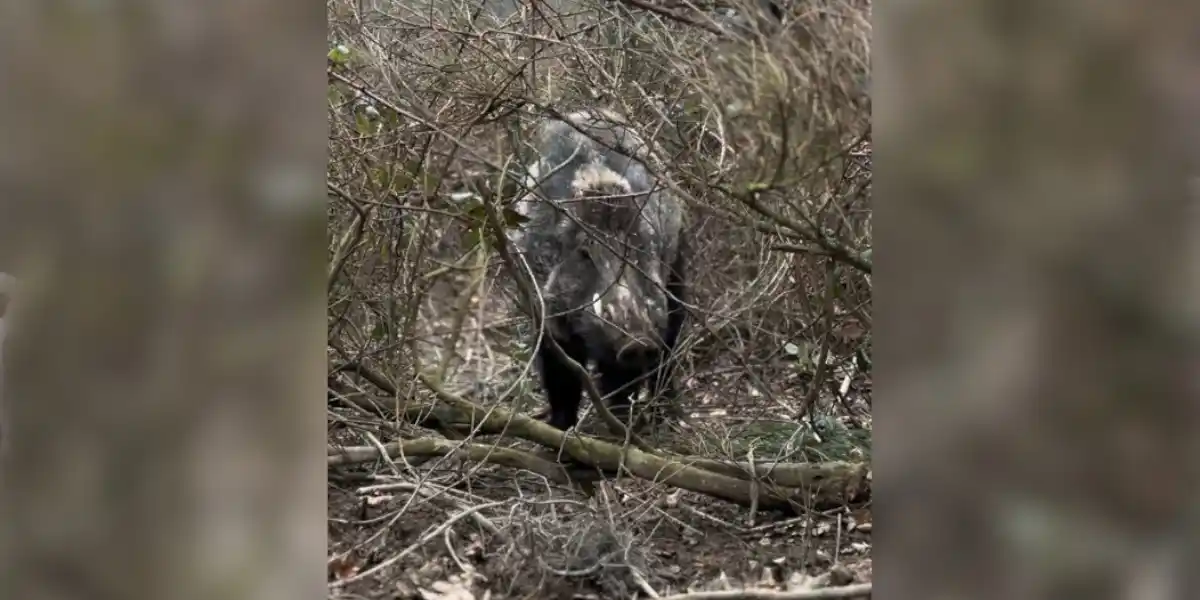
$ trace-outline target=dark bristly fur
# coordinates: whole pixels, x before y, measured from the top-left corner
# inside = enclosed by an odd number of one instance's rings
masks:
[[[582,111],[565,117],[576,125],[553,119],[542,122],[536,143],[538,157],[527,185],[534,193],[522,200],[521,209],[528,218],[517,243],[531,270],[545,303],[545,330],[569,356],[586,367],[592,361],[599,373],[599,390],[616,412],[624,414],[641,386],[648,384],[652,395],[673,404],[677,394],[669,358],[679,336],[685,313],[687,244],[682,203],[669,191],[661,187],[645,166],[650,154],[649,146],[608,111]],[[548,423],[564,430],[576,424],[583,384],[565,363],[544,343],[539,349],[540,372],[550,407]]]

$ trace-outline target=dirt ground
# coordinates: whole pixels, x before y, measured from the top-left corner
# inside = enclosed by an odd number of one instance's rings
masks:
[[[646,597],[638,578],[661,595],[688,590],[803,585],[803,574],[836,586],[870,579],[870,509],[838,510],[797,518],[761,513],[752,525],[745,509],[689,493],[655,492],[639,482],[626,481],[609,486],[590,500],[576,495],[511,497],[488,514],[499,519],[503,535],[492,535],[465,519],[443,532],[430,532],[458,511],[427,502],[410,502],[407,494],[358,496],[351,486],[332,484],[329,494],[331,556],[353,548],[350,559],[331,566],[331,579],[368,570],[407,551],[407,555],[375,574],[339,588],[332,597],[386,599],[442,597],[422,594],[436,589],[438,583],[466,582],[478,598],[489,590],[492,598],[617,598]],[[502,497],[509,487],[498,481],[494,488],[474,490],[488,498]],[[556,515],[539,503],[563,502]],[[533,551],[523,557],[520,546]]]
[[[632,478],[606,479],[589,488],[555,485],[531,473],[445,458],[414,469],[424,478],[418,482],[412,472],[380,462],[332,474],[328,494],[331,598],[408,599],[492,598],[496,599],[649,598],[648,588],[660,595],[690,591],[750,588],[793,589],[865,582],[871,579],[871,511],[869,503],[795,515],[757,511],[709,497]],[[734,431],[728,426],[762,402],[722,403],[709,397],[692,415],[696,424],[687,441],[693,449],[731,444],[746,431]],[[855,448],[850,457],[834,456],[829,458],[866,458]],[[748,419],[761,437],[762,423]],[[412,493],[418,483],[425,493]],[[715,385],[700,378],[704,388]]]

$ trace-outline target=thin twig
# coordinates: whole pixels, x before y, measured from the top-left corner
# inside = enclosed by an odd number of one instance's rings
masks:
[[[660,600],[836,600],[871,597],[872,583],[863,583],[840,587],[834,587],[795,591],[753,590],[708,591],[679,594],[660,598]]]

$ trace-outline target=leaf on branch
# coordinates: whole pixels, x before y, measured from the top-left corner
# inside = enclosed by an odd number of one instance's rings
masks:
[[[351,52],[349,48],[343,44],[339,44],[330,49],[327,55],[328,60],[338,66],[346,65],[349,61],[351,57]]]

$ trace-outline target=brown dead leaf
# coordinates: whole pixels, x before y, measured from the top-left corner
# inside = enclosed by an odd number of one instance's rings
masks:
[[[335,581],[343,580],[353,576],[358,573],[361,567],[353,558],[350,554],[333,558],[328,563],[329,572]]]

